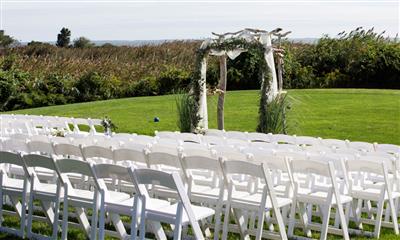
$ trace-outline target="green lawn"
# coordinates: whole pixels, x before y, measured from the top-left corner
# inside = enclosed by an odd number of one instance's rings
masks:
[[[290,90],[288,94],[292,109],[288,112],[289,134],[316,136],[327,138],[349,139],[355,141],[363,141],[400,144],[400,91],[396,90],[337,89],[313,89],[311,90]],[[17,111],[15,113],[101,118],[107,115],[117,124],[119,132],[134,132],[142,134],[153,134],[155,130],[177,130],[176,118],[175,95],[144,97],[131,98],[58,106],[40,108]],[[225,129],[231,130],[254,131],[256,127],[258,106],[258,91],[232,91],[227,93],[225,108]],[[208,99],[210,128],[216,128],[216,113],[217,97],[213,96]],[[160,122],[154,123],[152,119],[156,116],[160,118]]]
[[[400,144],[400,91],[396,90],[333,89],[325,90],[290,90],[288,94],[291,105],[289,115],[290,134],[317,136],[328,138],[348,139],[356,141],[363,141]],[[134,132],[142,134],[153,134],[155,130],[177,130],[176,123],[175,96],[143,97],[58,106],[24,110],[13,112],[17,113],[99,118],[110,116],[117,125],[120,132]],[[258,91],[232,91],[227,94],[225,109],[226,129],[231,130],[254,131],[256,126],[258,105]],[[216,128],[216,96],[211,96],[209,100],[210,128]],[[383,229],[380,239],[398,239],[391,229]],[[77,239],[85,239],[83,231],[75,229],[70,229],[70,238]],[[49,233],[49,228],[42,223],[34,223],[34,230]],[[17,225],[17,218],[7,216],[3,224],[11,226]],[[16,239],[10,235],[0,234],[0,239]],[[161,119],[159,123],[152,122],[155,115]],[[330,235],[328,239],[340,239]],[[235,239],[239,236],[235,235],[229,239]],[[312,237],[318,237],[317,233]],[[298,229],[297,234],[301,234]]]

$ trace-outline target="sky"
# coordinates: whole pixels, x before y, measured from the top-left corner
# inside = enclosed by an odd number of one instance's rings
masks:
[[[34,41],[55,41],[57,34],[63,26],[70,29],[72,33],[72,39],[83,36],[93,40],[146,40],[169,39],[200,39],[210,37],[212,32],[222,32],[235,31],[248,27],[270,30],[280,27],[287,31],[292,31],[291,38],[310,38],[321,37],[324,33],[333,36],[344,30],[349,31],[357,27],[362,26],[367,29],[373,27],[379,32],[386,30],[387,36],[394,37],[400,32],[399,25],[400,0],[272,0],[151,0],[0,0],[0,29],[4,29],[7,34],[22,42]]]

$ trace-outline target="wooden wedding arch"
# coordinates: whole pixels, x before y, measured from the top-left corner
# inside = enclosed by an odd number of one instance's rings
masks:
[[[291,32],[281,33],[282,29],[278,28],[271,31],[247,28],[240,31],[221,34],[212,33],[214,37],[205,40],[201,45],[198,51],[198,74],[197,83],[194,84],[194,91],[198,114],[199,117],[196,128],[208,129],[207,91],[206,83],[207,61],[209,55],[219,57],[220,74],[220,78],[217,91],[219,93],[217,111],[218,129],[224,129],[224,102],[226,90],[227,76],[227,64],[226,66],[227,57],[234,59],[242,53],[252,49],[262,56],[259,68],[261,72],[260,76],[261,88],[260,107],[265,106],[266,102],[272,100],[282,92],[283,84],[282,77],[283,51],[280,47],[280,42],[281,38],[286,36]],[[278,46],[274,48],[272,44],[272,37],[277,37],[278,42]],[[277,70],[275,66],[274,52],[277,58]]]

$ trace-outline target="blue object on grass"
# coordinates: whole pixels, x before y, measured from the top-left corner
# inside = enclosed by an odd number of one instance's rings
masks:
[[[154,117],[154,122],[159,122],[161,120],[157,117]]]

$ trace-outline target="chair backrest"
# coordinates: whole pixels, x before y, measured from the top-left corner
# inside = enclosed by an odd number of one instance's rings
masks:
[[[375,151],[374,145],[372,143],[356,141],[357,142],[348,142],[348,147],[351,148],[361,151],[367,152],[371,152]]]
[[[259,178],[263,178],[264,174],[262,169],[261,164],[259,164],[243,161],[231,160],[227,160],[229,161],[223,161],[222,164],[222,169],[227,179],[229,179],[229,175],[235,174],[246,175]]]
[[[29,151],[26,141],[27,140],[9,138],[11,139],[2,140],[2,149],[3,151],[22,152],[28,153]]]
[[[272,134],[268,134],[255,132],[249,132],[247,136],[250,141],[255,142],[265,142],[270,143],[272,141],[271,138]]]
[[[136,187],[140,185],[156,185],[166,187],[172,189],[177,190],[177,186],[176,185],[172,174],[153,169],[134,169],[132,178],[133,177]],[[143,190],[140,188],[135,189],[140,193]]]
[[[217,145],[212,147],[212,149],[216,151],[217,158],[218,157],[222,157],[227,160],[237,160],[246,161],[247,159],[247,155],[243,153],[238,149],[233,147],[226,146],[222,146]]]
[[[209,170],[215,172],[219,174],[222,174],[221,164],[217,158],[212,158],[201,156],[183,156],[182,161],[182,165],[185,170]]]
[[[328,147],[341,148],[347,148],[347,142],[349,142],[345,140],[331,139],[321,139],[321,143],[324,145]]]
[[[28,148],[30,153],[38,153],[46,155],[50,155],[54,154],[54,152],[52,144],[48,141],[28,141],[27,144]]]
[[[208,129],[205,131],[205,135],[208,136],[226,137],[225,136],[225,132],[224,130],[212,129]]]
[[[131,177],[128,170],[129,168],[112,164],[95,164],[97,165],[93,165],[96,174],[96,178],[101,179],[107,178],[120,179],[126,181],[131,181]]]
[[[54,143],[53,145],[54,153],[60,157],[65,158],[76,158],[83,159],[82,152],[79,146],[73,145],[74,144],[62,143]]]
[[[321,144],[320,139],[315,137],[305,136],[296,136],[296,144],[300,145],[313,146],[317,146]]]
[[[187,156],[196,156],[211,157],[216,158],[216,152],[212,150],[210,150],[207,146],[198,144],[195,144],[198,146],[188,145],[184,145],[181,150],[182,151],[182,155]]]
[[[159,138],[163,138],[176,139],[178,134],[179,134],[179,132],[165,131],[155,131],[155,136]]]
[[[177,139],[183,142],[196,143],[200,144],[201,143],[201,139],[200,135],[192,133],[181,133],[177,135]]]
[[[23,158],[25,163],[27,167],[39,167],[44,168],[54,171],[58,170],[55,164],[55,160],[51,157],[42,155],[34,154],[26,154],[28,155],[23,155]]]
[[[109,162],[107,163],[113,162],[113,153],[111,149],[109,148],[98,146],[93,146],[95,145],[89,146],[82,146],[81,144],[81,148],[82,154],[83,156],[86,161],[92,160],[96,162],[103,163],[105,162],[103,161]]]
[[[134,163],[135,165],[138,163],[145,164],[147,167],[147,160],[144,151],[144,149],[138,150],[140,149],[124,148],[121,148],[113,150],[113,158],[116,164],[118,164],[122,162],[126,162],[126,161]]]
[[[248,134],[247,132],[235,131],[226,131],[225,133],[225,137],[228,139],[238,139],[246,141],[248,141]]]
[[[348,173],[353,172],[357,172],[372,173],[380,175],[384,175],[384,170],[383,165],[385,164],[384,162],[367,160],[349,160],[347,161],[346,162],[346,168],[348,172]]]
[[[202,142],[207,144],[210,145],[225,145],[226,141],[227,140],[223,137],[210,135],[204,135],[202,138]]]
[[[177,154],[173,154],[162,152],[150,152],[147,157],[149,166],[151,167],[152,166],[162,165],[171,167],[179,169],[182,169],[180,162],[179,157]]]
[[[19,166],[23,166],[25,165],[23,159],[22,159],[20,154],[11,152],[4,151],[0,151],[0,164],[10,164]]]
[[[94,177],[95,176],[92,168],[92,164],[85,161],[83,161],[75,159],[57,159],[56,163],[61,174],[62,173],[66,173],[66,174],[70,173],[74,173],[79,174],[90,177]]]
[[[271,136],[271,140],[274,142],[282,144],[296,144],[296,140],[294,136],[282,134],[274,134]]]
[[[377,152],[386,152],[388,153],[400,155],[400,146],[392,144],[375,144],[375,148]]]
[[[333,176],[331,176],[328,164],[330,164],[327,162],[311,160],[296,160],[290,162],[291,170],[293,174],[298,174],[296,173],[305,174],[313,174],[331,178]]]

